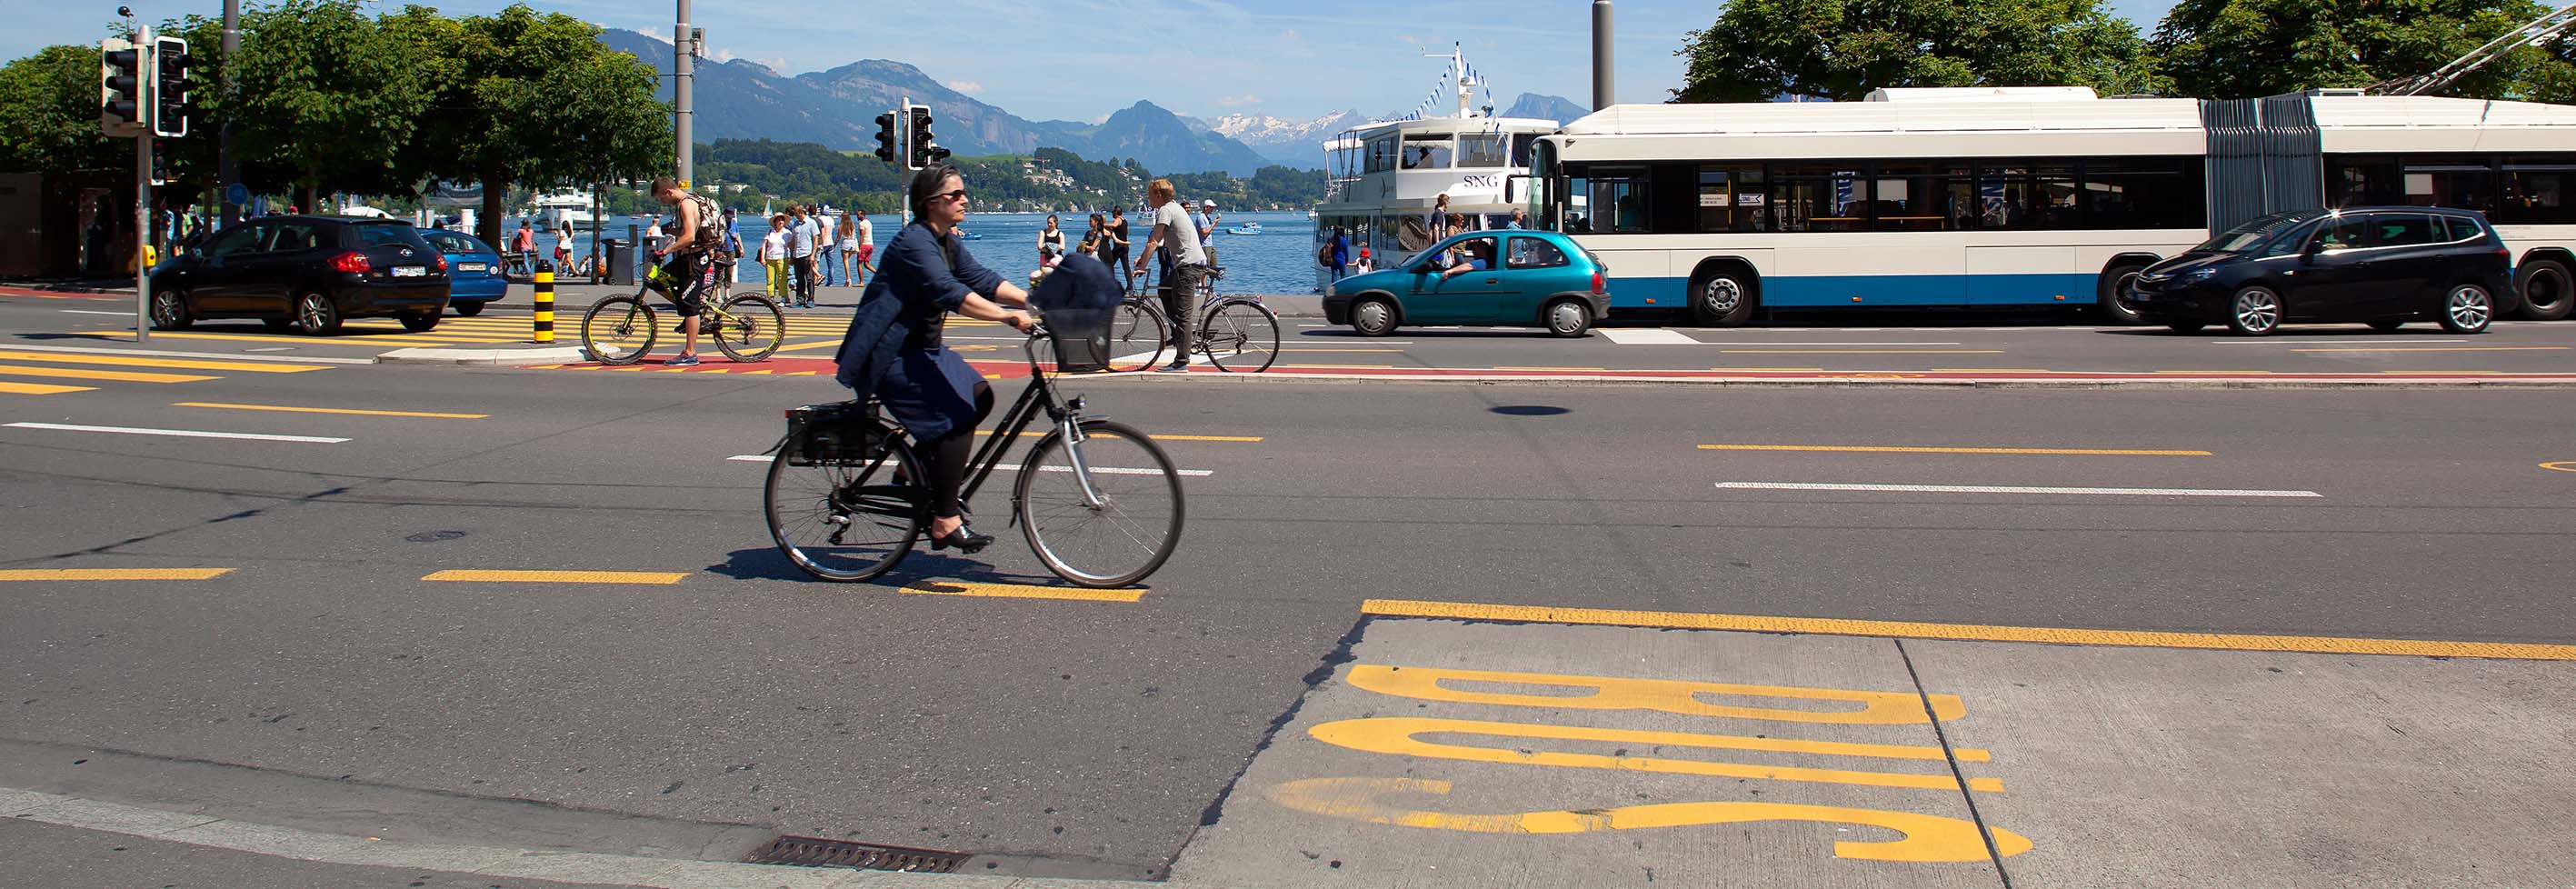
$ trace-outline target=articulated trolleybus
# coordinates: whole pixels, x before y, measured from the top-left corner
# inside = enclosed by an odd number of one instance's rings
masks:
[[[1685,310],[1696,324],[1736,326],[1760,308],[2093,306],[2112,323],[2137,320],[2118,298],[2123,279],[2246,219],[2285,209],[2400,204],[2476,209],[2487,214],[2513,250],[2526,318],[2555,319],[2569,314],[2576,228],[2576,107],[2473,99],[2318,93],[2239,100],[2098,98],[2087,88],[1880,90],[1864,102],[1618,105],[1577,120],[1533,146],[1531,208],[1540,226],[1565,232],[1607,262],[1613,310]]]

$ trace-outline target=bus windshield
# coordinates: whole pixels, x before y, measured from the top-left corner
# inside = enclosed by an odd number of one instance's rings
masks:
[[[2240,224],[2192,249],[2193,253],[2243,253],[2260,246],[2282,231],[2310,220],[2324,212],[2319,210],[2279,212],[2256,218]]]

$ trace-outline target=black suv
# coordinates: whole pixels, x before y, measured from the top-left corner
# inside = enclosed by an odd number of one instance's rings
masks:
[[[2179,256],[2151,266],[2124,287],[2120,298],[2146,320],[2186,333],[2219,323],[2242,335],[2267,335],[2284,323],[2364,322],[2384,332],[2411,321],[2431,318],[2453,333],[2481,333],[2498,313],[2515,309],[2521,299],[2512,284],[2511,255],[2492,226],[2476,211],[2420,207],[2349,207],[2276,213],[2245,222]]]
[[[155,329],[182,330],[198,320],[221,318],[259,318],[276,330],[290,327],[311,336],[335,332],[344,318],[392,315],[410,332],[434,329],[449,299],[450,281],[445,259],[410,223],[398,220],[299,215],[262,217],[237,223],[175,254],[153,269],[150,317]]]

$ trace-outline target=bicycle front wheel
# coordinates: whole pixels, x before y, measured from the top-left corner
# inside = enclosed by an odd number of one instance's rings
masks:
[[[895,567],[912,549],[923,530],[927,515],[927,490],[912,482],[926,478],[910,448],[898,438],[887,438],[863,460],[800,466],[790,465],[785,447],[771,463],[763,499],[768,527],[779,550],[800,569],[817,578],[841,583],[872,580]]]
[[[1112,312],[1110,332],[1110,371],[1129,372],[1150,369],[1158,363],[1167,347],[1167,326],[1161,314],[1142,300],[1128,299]]]
[[[764,297],[746,295],[732,297],[721,304],[722,314],[712,317],[716,324],[712,332],[717,347],[732,360],[739,362],[761,361],[776,351],[782,342],[785,328],[783,312],[775,303]]]
[[[1208,311],[1200,332],[1199,344],[1216,366],[1224,372],[1261,372],[1269,368],[1276,359],[1280,349],[1281,339],[1276,315],[1266,307],[1256,302],[1228,299]]]
[[[1135,583],[1159,568],[1176,549],[1185,516],[1180,476],[1163,450],[1145,435],[1123,424],[1105,420],[1084,420],[1079,427],[1081,442],[1068,442],[1060,429],[1037,442],[1016,480],[1014,499],[1026,539],[1037,556],[1053,573],[1077,585],[1097,588],[1120,587]]]
[[[635,296],[614,296],[597,301],[586,313],[581,326],[582,344],[595,361],[608,365],[633,364],[649,353],[656,340],[657,320],[651,307]]]

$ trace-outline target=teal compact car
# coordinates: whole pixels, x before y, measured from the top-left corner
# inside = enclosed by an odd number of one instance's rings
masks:
[[[1565,236],[1552,232],[1507,230],[1470,232],[1446,239],[1401,265],[1342,279],[1332,284],[1322,301],[1328,323],[1348,325],[1365,336],[1383,336],[1403,325],[1533,326],[1567,337],[1580,337],[1608,313],[1607,266]]]

